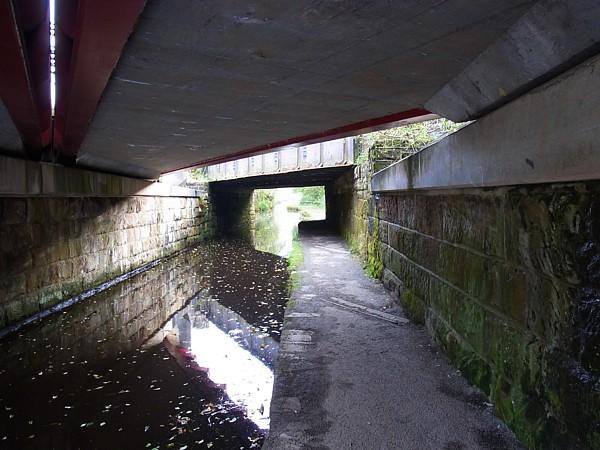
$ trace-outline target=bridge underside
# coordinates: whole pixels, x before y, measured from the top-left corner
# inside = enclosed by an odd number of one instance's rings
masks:
[[[224,190],[270,189],[275,188],[291,187],[314,186],[325,185],[334,181],[341,176],[345,174],[353,171],[353,166],[341,166],[337,167],[318,168],[265,175],[254,176],[213,182],[211,184],[213,189]]]
[[[465,2],[461,1],[385,1],[317,2],[306,0],[281,5],[256,1],[209,3],[185,0],[175,8],[165,0],[56,1],[56,116],[51,125],[48,101],[49,55],[45,2],[15,2],[7,2],[2,50],[5,61],[15,61],[0,80],[0,152],[28,158],[44,158],[98,170],[146,178],[193,165],[215,163],[287,146],[304,145],[393,125],[431,112],[457,120],[479,117],[597,51],[598,6],[589,0],[567,2],[522,0]]]
[[[473,3],[428,1],[372,2],[355,1],[339,3],[304,1],[281,4],[257,2],[224,2],[210,3],[187,1],[176,9],[167,1],[148,2],[112,76],[78,156],[82,163],[116,169],[125,163],[137,166],[145,172],[154,173],[184,167],[199,161],[217,160],[231,153],[248,154],[278,142],[304,141],[314,133],[358,123],[357,128],[368,126],[368,120],[418,108],[519,17],[532,2],[520,0],[501,2],[487,0]]]

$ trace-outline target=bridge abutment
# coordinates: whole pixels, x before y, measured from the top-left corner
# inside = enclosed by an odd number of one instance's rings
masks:
[[[600,184],[597,180],[600,173],[597,94],[600,90],[600,59],[588,61],[426,149],[387,168],[372,176],[370,192],[360,188],[372,175],[356,169],[354,174],[339,178],[334,185],[339,227],[347,242],[365,258],[368,270],[379,276],[415,321],[424,324],[463,373],[489,396],[497,412],[529,448],[594,448],[599,445],[600,377],[600,290],[598,261],[600,257]]]
[[[3,157],[0,161],[0,244],[2,248],[0,264],[0,328],[45,310],[69,298],[108,280],[156,259],[166,256],[213,235],[214,227],[207,197],[203,192],[130,178],[25,161]]]
[[[212,185],[210,189],[210,194],[211,204],[214,205],[214,210],[216,226],[216,234],[220,237],[241,239],[252,243],[255,216],[253,200],[253,189],[221,189]]]

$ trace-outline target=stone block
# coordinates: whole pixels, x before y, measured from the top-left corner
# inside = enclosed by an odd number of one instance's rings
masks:
[[[386,268],[384,268],[383,273],[382,282],[385,288],[392,293],[395,299],[399,299],[401,293],[404,289],[404,284],[393,272]]]
[[[57,273],[59,282],[67,282],[72,279],[73,271],[73,265],[72,261],[68,259],[65,259],[57,262]]]
[[[59,303],[65,299],[62,288],[58,285],[52,285],[46,287],[39,292],[38,297],[38,306],[40,310],[46,309]]]
[[[26,293],[30,294],[35,292],[43,286],[41,272],[38,270],[31,270],[26,273]]]
[[[529,358],[527,346],[529,342],[535,341],[524,332],[515,328],[503,319],[487,311],[485,317],[483,339],[485,346],[484,353],[494,368],[497,373],[509,380],[519,383],[524,374],[529,380],[528,365]]]
[[[466,342],[441,318],[430,309],[426,318],[426,325],[428,330],[442,347],[446,353],[468,379],[477,386],[484,392],[489,395],[491,382],[493,375],[493,369],[485,359],[479,354]]]
[[[83,224],[86,223],[81,220],[72,220],[68,222],[69,230],[69,237],[80,237],[82,234]]]
[[[101,203],[100,198],[87,197],[82,199],[82,213],[83,217],[89,219],[97,217],[105,211],[103,203]]]
[[[72,197],[74,198],[69,198],[68,211],[68,219],[73,220],[79,220],[83,218],[83,199],[76,197]]]
[[[21,225],[2,225],[0,228],[0,250],[5,258],[7,258],[9,262],[23,253],[29,251],[29,232],[28,228]]]
[[[23,224],[27,222],[27,200],[19,198],[0,198],[0,224],[10,225],[17,224]]]
[[[504,259],[505,253],[504,243],[505,204],[502,190],[496,195],[480,192],[472,192],[456,194],[446,196],[440,207],[442,212],[442,240],[461,245],[487,255]]]
[[[25,295],[27,291],[26,286],[26,277],[24,273],[20,273],[18,274],[4,278],[2,283],[5,290],[7,294],[7,297],[11,299],[20,296]]]
[[[585,215],[589,211],[591,204],[590,199],[600,191],[595,183],[584,187],[583,185],[557,186],[511,189],[507,195],[507,202],[512,206],[507,212],[506,243],[508,259],[516,263],[542,272],[553,277],[562,278],[571,283],[578,283],[580,279],[577,264],[577,244],[581,242]]]
[[[45,202],[42,198],[27,198],[27,219],[29,223],[36,223],[43,224],[48,222],[50,217],[49,208],[49,202]]]
[[[577,303],[578,294],[576,289],[562,283],[558,280],[538,276],[534,273],[526,279],[527,305],[527,327],[543,341],[549,344],[553,342],[561,341],[572,332],[572,315]]]
[[[3,305],[2,308],[3,309],[7,324],[13,323],[23,318],[36,313],[39,309],[37,302],[37,299],[27,298],[24,296],[14,297],[10,302]]]
[[[27,272],[32,270],[33,264],[33,260],[31,254],[28,250],[24,250],[24,251],[7,259],[4,254],[2,260],[2,268],[0,271],[4,276],[9,276]]]
[[[69,240],[68,240],[66,246],[67,244],[68,250],[68,257],[71,258],[75,258],[81,256],[83,253],[83,249],[81,241],[81,239],[77,238],[73,238]]]

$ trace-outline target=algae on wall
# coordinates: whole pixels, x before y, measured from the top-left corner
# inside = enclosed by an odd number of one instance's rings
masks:
[[[600,280],[598,268],[600,259],[600,202],[595,200],[600,193],[600,182],[453,191],[413,192],[384,195],[379,201],[379,221],[387,224],[387,232],[379,235],[385,272],[392,272],[402,286],[397,292],[406,312],[413,320],[422,321],[462,373],[488,395],[497,413],[528,447],[534,449],[599,448],[600,407]]]
[[[600,182],[428,192],[422,191],[383,195],[376,199],[369,190],[370,175],[373,169],[367,153],[360,153],[354,173],[339,178],[329,189],[330,203],[334,205],[340,231],[347,243],[365,262],[366,270],[392,288],[412,321],[423,324],[469,381],[480,388],[491,400],[497,413],[529,449],[600,448],[600,275],[600,201]]]
[[[376,279],[380,279],[382,275],[383,265],[380,252],[379,229],[380,224],[376,212],[375,217],[369,218],[369,233],[367,239],[367,251],[366,270],[368,275]]]
[[[373,164],[370,158],[370,151],[363,140],[357,139],[355,143],[355,165],[354,170],[343,175],[326,189],[327,205],[328,214],[335,219],[338,230],[352,252],[360,257],[363,261],[368,274],[376,278],[380,278],[382,273],[382,266],[379,251],[379,223],[376,217],[375,201],[370,191],[370,178],[373,172]]]

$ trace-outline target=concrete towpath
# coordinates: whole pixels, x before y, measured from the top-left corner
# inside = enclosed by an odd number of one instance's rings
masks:
[[[359,450],[408,449],[414,450],[511,449],[522,448],[514,436],[501,421],[494,416],[491,406],[477,389],[471,387],[432,342],[423,328],[409,323],[380,283],[370,279],[365,275],[358,261],[347,250],[340,238],[330,235],[303,233],[301,239],[304,256],[300,287],[294,292],[292,305],[287,309],[276,373],[271,413],[271,431],[263,448],[269,450],[304,449]]]

